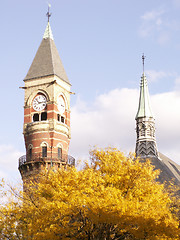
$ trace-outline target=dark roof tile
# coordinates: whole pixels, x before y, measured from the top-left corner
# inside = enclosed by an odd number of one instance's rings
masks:
[[[53,39],[49,38],[43,38],[43,39],[36,54],[34,59],[28,72],[24,80],[27,80],[52,75],[56,75],[61,79],[70,84],[70,83],[67,76],[65,71],[61,60]]]

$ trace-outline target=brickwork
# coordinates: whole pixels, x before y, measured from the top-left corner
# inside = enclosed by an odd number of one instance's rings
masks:
[[[66,161],[57,161],[58,155],[58,148],[62,148],[62,155],[68,155],[69,144],[70,140],[70,86],[56,76],[52,76],[39,79],[36,79],[25,81],[25,95],[24,118],[24,137],[26,149],[26,158],[28,159],[29,154],[38,156],[32,162],[28,160],[20,169],[23,180],[41,171],[49,166],[50,158],[54,158],[55,160],[51,159],[52,163],[54,160],[54,167],[60,167],[65,164]],[[42,95],[47,99],[45,108],[41,111],[36,111],[33,107],[33,102],[36,97]],[[61,95],[64,100],[65,108],[63,113],[60,112],[58,108],[58,99]],[[42,158],[42,144],[47,145],[47,150],[46,148],[48,158],[44,158],[43,162],[39,159]],[[44,120],[41,119],[43,113],[47,114],[47,118]],[[38,116],[38,120],[34,119],[34,115]]]

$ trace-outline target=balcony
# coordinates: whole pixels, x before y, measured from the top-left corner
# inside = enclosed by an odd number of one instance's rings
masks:
[[[62,154],[62,156],[58,157],[57,154],[47,154],[47,156],[45,157],[41,155],[43,154],[31,154],[31,156],[29,155],[24,155],[19,158],[19,168],[20,168],[24,165],[25,165],[29,163],[33,163],[40,162],[44,163],[48,162],[55,163],[66,164],[70,166],[75,166],[75,158],[69,155]]]

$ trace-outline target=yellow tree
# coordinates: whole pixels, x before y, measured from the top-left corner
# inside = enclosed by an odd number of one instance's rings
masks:
[[[38,184],[32,183],[28,185],[28,190],[24,193],[18,193],[18,201],[10,200],[6,205],[1,207],[0,218],[0,239],[31,239],[38,240],[43,239],[47,240],[70,239],[94,239],[98,240],[119,239],[180,239],[180,232],[178,228],[178,221],[175,215],[175,209],[171,208],[173,201],[166,192],[163,186],[155,181],[158,175],[158,171],[154,171],[149,161],[145,163],[140,162],[131,155],[127,157],[121,152],[115,149],[97,150],[90,152],[91,160],[81,171],[77,171],[75,168],[61,169],[57,171],[51,171],[42,175]]]

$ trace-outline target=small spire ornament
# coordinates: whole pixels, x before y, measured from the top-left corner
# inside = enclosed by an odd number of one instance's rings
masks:
[[[51,4],[48,4],[48,11],[46,15],[48,18],[48,23],[51,16],[50,10]]]
[[[142,56],[143,68],[143,74],[144,72],[144,65],[146,56],[144,56],[144,52]]]

